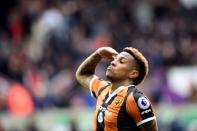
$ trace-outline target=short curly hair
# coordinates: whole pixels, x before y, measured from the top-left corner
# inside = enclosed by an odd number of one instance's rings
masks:
[[[139,76],[136,78],[135,78],[133,82],[134,82],[134,85],[138,85],[143,82],[146,77],[148,73],[148,62],[146,58],[144,56],[139,50],[138,52],[138,49],[131,47],[127,47],[123,49],[123,51],[128,53],[134,57],[137,62],[139,66]]]

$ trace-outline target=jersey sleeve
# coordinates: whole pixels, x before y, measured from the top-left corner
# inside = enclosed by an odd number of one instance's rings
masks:
[[[90,92],[93,97],[97,98],[98,94],[99,96],[99,91],[103,89],[102,88],[106,87],[106,86],[110,84],[108,82],[98,78],[97,76],[94,76],[90,82],[89,86]]]
[[[132,92],[128,97],[126,103],[126,110],[128,114],[132,117],[136,124],[138,126],[145,123],[150,121],[156,119],[156,118],[153,111],[151,103],[148,98],[141,93],[134,93]]]

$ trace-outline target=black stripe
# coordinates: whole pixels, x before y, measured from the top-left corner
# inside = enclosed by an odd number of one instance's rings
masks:
[[[101,88],[98,92],[97,98],[99,96],[104,89],[110,85],[110,83],[108,83],[108,84]]]
[[[135,91],[137,89],[133,86],[129,86],[128,89],[127,93],[124,99],[124,101],[118,113],[117,124],[118,131],[132,131],[130,130],[138,131],[137,127],[134,121],[128,114],[126,111],[126,101],[130,93]]]
[[[107,104],[107,107],[112,103],[114,99],[117,95],[117,94],[113,96]]]
[[[125,102],[131,92],[134,92],[136,90],[135,86],[132,85],[128,87],[127,95],[126,95],[125,100]]]
[[[95,92],[92,91],[92,96],[93,94],[94,98],[97,98]]]
[[[107,94],[103,102],[102,107],[106,108],[107,110],[107,108],[113,101],[117,95],[117,94],[112,97],[109,101],[110,102],[106,103],[105,102],[107,99],[109,95],[110,94]],[[104,122],[100,123],[98,121],[98,116],[100,112],[101,112],[103,111],[99,111],[97,115],[97,130],[95,131],[104,131],[104,126],[105,128],[104,121],[104,120],[102,121]],[[105,115],[105,112],[103,112],[103,119],[104,119]]]
[[[96,118],[97,122],[97,126],[96,131],[104,131],[104,119],[103,122],[101,123],[98,122],[98,116],[100,112],[101,112],[103,111],[99,110]],[[109,95],[108,92],[103,101],[103,103],[107,100],[107,99]],[[103,104],[102,105],[103,108]],[[103,115],[104,115],[104,114],[103,113]],[[103,118],[104,118],[104,117],[103,116]]]
[[[153,110],[151,105],[146,109],[141,109],[138,104],[138,109],[140,113],[141,113],[147,110],[151,110],[150,111],[149,113],[145,113],[141,114],[142,119],[146,119],[154,116]],[[134,92],[135,96],[134,94],[134,98],[136,102],[137,104],[138,102],[138,100],[140,97],[144,97],[143,93],[141,91],[137,90]]]

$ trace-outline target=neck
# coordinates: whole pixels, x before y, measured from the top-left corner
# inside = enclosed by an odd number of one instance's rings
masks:
[[[123,80],[125,81],[118,81],[114,82],[116,81],[112,82],[111,81],[112,85],[111,90],[112,92],[118,88],[118,87],[123,86],[127,86],[133,84],[133,81],[127,80]]]

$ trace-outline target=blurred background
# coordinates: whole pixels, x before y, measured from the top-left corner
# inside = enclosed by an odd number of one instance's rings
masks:
[[[149,97],[153,104],[160,131],[197,131],[197,23],[197,0],[1,0],[0,3],[0,131],[91,131],[93,125],[92,121],[95,101],[90,95],[88,91],[82,89],[75,79],[75,72],[79,64],[91,53],[101,46],[112,46],[119,52],[126,46],[132,46],[138,48],[146,56],[149,61],[150,67],[150,72],[145,82],[137,88],[142,91]],[[96,71],[99,76],[105,78],[105,68],[109,62],[103,61],[99,65]]]

